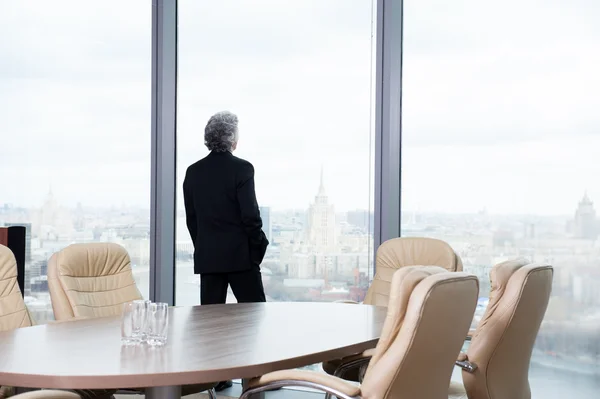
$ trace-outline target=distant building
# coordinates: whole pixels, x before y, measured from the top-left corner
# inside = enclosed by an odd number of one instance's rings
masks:
[[[44,260],[33,263],[26,274],[29,285],[29,289],[31,293],[41,293],[48,292],[47,273],[47,261]]]
[[[76,209],[74,213],[74,228],[78,231],[84,231],[85,227],[86,227],[85,218],[85,213],[83,207],[81,203],[78,203]]]
[[[509,230],[498,230],[493,233],[493,246],[496,248],[503,248],[508,246],[515,247],[515,241],[514,232]]]
[[[308,241],[312,248],[317,249],[317,252],[331,252],[335,251],[336,243],[335,230],[336,226],[334,205],[329,204],[328,197],[325,192],[323,177],[323,170],[321,170],[321,176],[319,189],[314,201],[310,206],[308,212]]]
[[[590,199],[586,192],[580,201],[576,210],[574,218],[570,226],[571,233],[573,234],[574,238],[595,240],[598,236],[600,231],[600,228],[593,202]]]
[[[61,206],[56,199],[50,188],[44,203],[35,216],[33,220],[33,225],[35,229],[32,236],[37,237],[43,240],[57,241],[62,240],[68,240],[73,230],[73,224],[71,212],[67,209]]]
[[[319,277],[323,276],[326,280],[331,267],[331,258],[327,255],[336,251],[336,217],[333,204],[329,203],[328,197],[325,192],[323,176],[323,170],[321,170],[321,175],[319,189],[314,201],[309,207],[307,221],[307,239],[310,249],[316,255],[316,262],[313,275]]]
[[[347,212],[347,222],[351,225],[355,226],[361,229],[362,231],[367,232],[372,231],[374,224],[374,214],[366,210],[355,210]]]
[[[263,228],[262,228],[269,242],[272,242],[272,229],[271,212],[271,208],[269,207],[261,207],[259,208],[261,217],[263,224]]]

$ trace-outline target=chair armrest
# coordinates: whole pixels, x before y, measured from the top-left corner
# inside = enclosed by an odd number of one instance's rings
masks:
[[[371,358],[375,353],[375,348],[365,350],[361,355],[364,357],[368,357]]]
[[[342,358],[342,365],[346,365],[350,363],[354,363],[355,365],[359,365],[363,363],[368,363],[374,354],[375,352],[375,348],[371,348],[373,349],[368,349],[363,352],[358,354],[352,355]]]
[[[335,303],[350,304],[361,304],[361,303],[356,301],[350,300],[337,300],[333,302]]]
[[[472,373],[477,369],[477,365],[474,363],[469,361],[467,356],[466,354],[461,352],[455,362],[455,365],[459,367],[465,371]]]
[[[254,379],[250,380],[248,386],[240,397],[240,399],[247,399],[253,394],[288,386],[297,386],[314,388],[329,393],[342,399],[358,398],[360,394],[360,387],[339,378],[326,374],[311,371],[299,370],[283,370],[273,372]]]

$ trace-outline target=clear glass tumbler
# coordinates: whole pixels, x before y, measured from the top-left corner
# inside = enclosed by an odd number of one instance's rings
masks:
[[[147,311],[147,305],[146,301],[142,300],[135,300],[131,302],[133,307],[132,322],[132,337],[140,343],[145,340],[144,333]]]
[[[168,321],[168,304],[164,303],[150,303],[146,326],[147,343],[152,346],[160,346],[165,345],[167,341]]]
[[[140,342],[146,342],[146,327],[149,310],[149,306],[152,302],[148,300],[135,300],[133,302],[135,307],[134,328],[133,335],[139,338]]]
[[[121,322],[121,341],[123,345],[134,345],[140,343],[139,338],[134,333],[134,320],[136,317],[136,307],[133,302],[123,303],[122,319]]]

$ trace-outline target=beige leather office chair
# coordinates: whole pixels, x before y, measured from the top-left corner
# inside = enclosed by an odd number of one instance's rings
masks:
[[[32,326],[33,322],[24,302],[17,280],[17,266],[15,257],[11,250],[5,246],[0,245],[0,331],[7,331],[19,328]],[[14,394],[14,387],[0,386],[0,398],[6,398]]]
[[[55,320],[66,320],[76,318],[90,318],[112,316],[121,314],[123,304],[135,300],[142,298],[133,277],[129,255],[125,249],[119,245],[112,243],[93,243],[89,244],[73,244],[54,254],[48,262],[48,285],[51,297]]]
[[[395,271],[405,266],[435,265],[452,272],[462,271],[463,267],[462,261],[449,244],[441,240],[431,238],[413,237],[401,237],[388,240],[381,244],[377,251],[376,260],[376,273],[364,299],[365,304],[380,306],[387,306],[391,279]]]
[[[462,271],[463,267],[461,259],[454,251],[450,245],[441,240],[429,238],[413,237],[402,237],[389,240],[380,245],[377,251],[376,262],[376,273],[364,300],[364,304],[380,306],[387,306],[391,281],[394,274],[398,269],[408,266],[423,265],[435,265],[452,272]],[[359,381],[359,366],[367,364],[374,350],[369,351],[342,359],[335,359],[322,364],[323,369],[329,374],[353,381]]]
[[[14,255],[10,249],[0,244],[0,331],[6,331],[18,328],[31,326],[33,323],[25,304],[17,280],[17,265]]]
[[[438,267],[407,267],[396,272],[392,278],[387,317],[379,340],[360,386],[337,377],[316,372],[294,370],[273,372],[253,380],[240,398],[246,399],[253,394],[284,386],[304,386],[318,389],[343,399],[362,397],[368,399],[446,399],[453,366],[473,317],[478,295],[479,286],[477,277],[463,273],[449,273]]]
[[[48,263],[48,283],[55,319],[59,321],[80,318],[94,318],[121,315],[123,304],[134,300],[143,299],[136,285],[132,272],[130,258],[126,250],[118,244],[110,243],[91,243],[89,244],[74,244],[67,247],[52,256]],[[211,397],[217,397],[214,389],[216,383],[188,385],[182,388],[182,395],[188,395],[208,390]]]
[[[13,252],[0,244],[0,331],[5,331],[23,327],[28,327],[35,324],[29,313],[25,304],[19,287],[17,281],[17,267]],[[43,398],[68,399],[81,397],[76,393],[63,391],[30,391],[14,397],[21,398]],[[79,390],[76,392],[85,393],[87,399],[102,398],[107,396],[107,390]],[[0,386],[0,399],[11,397],[17,392],[14,387]]]
[[[535,340],[547,308],[552,287],[553,267],[546,264],[528,264],[527,260],[519,259],[498,264],[491,270],[491,285],[490,300],[483,317],[473,334],[467,353],[460,355],[457,364],[462,367],[463,384],[451,383],[449,397],[453,399],[530,399],[531,395],[528,377],[531,356]]]

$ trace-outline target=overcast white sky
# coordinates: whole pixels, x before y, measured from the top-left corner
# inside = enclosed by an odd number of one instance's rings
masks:
[[[403,155],[403,206],[413,211],[474,212],[484,208],[496,213],[570,214],[585,190],[600,204],[600,75],[600,2],[593,0],[508,0],[501,2],[470,0],[405,0]],[[180,170],[206,153],[202,143],[203,126],[212,113],[227,108],[240,116],[241,139],[238,155],[255,163],[259,202],[278,208],[306,207],[317,191],[320,166],[324,165],[327,191],[338,210],[369,207],[369,176],[373,161],[369,149],[371,0],[230,0],[208,1],[180,0],[178,157]],[[149,206],[150,128],[150,63],[151,1],[0,0],[0,202],[26,206],[40,206],[50,186],[63,204]]]

